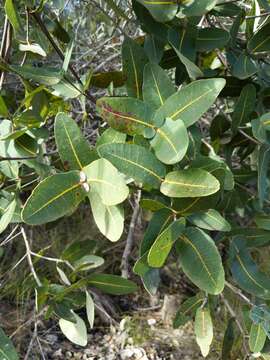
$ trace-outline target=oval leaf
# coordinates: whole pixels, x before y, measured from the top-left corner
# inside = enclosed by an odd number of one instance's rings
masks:
[[[202,355],[205,357],[209,354],[210,348],[210,346],[213,340],[213,326],[211,317],[210,312],[208,309],[204,308],[205,309],[198,308],[196,312],[195,321],[195,330],[196,340],[201,350]]]
[[[171,224],[158,236],[153,244],[150,249],[148,256],[148,263],[151,267],[158,268],[163,266],[175,242],[179,237],[185,228],[185,219],[183,218],[176,221]]]
[[[123,176],[121,176],[117,169],[106,159],[99,159],[86,166],[83,171],[86,175],[88,182],[92,191],[98,193],[101,199],[104,204],[109,206],[116,205],[122,202],[127,198],[129,193],[129,189],[126,185]]]
[[[186,127],[188,127],[195,123],[210,107],[214,102],[225,85],[225,80],[220,78],[213,78],[215,79],[197,80],[182,88],[176,93],[171,96],[165,101],[164,105],[160,107],[155,116],[155,123],[161,122],[161,119],[170,118],[173,120],[181,119],[184,123]]]
[[[83,199],[86,193],[82,187],[80,181],[80,175],[79,171],[71,171],[71,172],[53,175],[44,180],[35,188],[25,204],[22,213],[22,218],[25,223],[33,225],[42,224],[53,221],[61,217],[75,209]]]
[[[110,144],[101,146],[98,150],[101,156],[105,158],[111,162],[119,171],[139,182],[150,185],[154,188],[159,188],[160,184],[161,183],[166,172],[165,166],[160,162],[155,157],[150,151],[143,147],[138,145],[132,144]]]
[[[207,171],[200,169],[185,169],[187,170],[175,171],[171,172],[167,174],[163,183],[162,184],[160,189],[163,194],[167,196],[179,198],[190,197],[201,197],[209,195],[215,193],[220,189],[220,185],[217,179]]]
[[[175,17],[176,14],[178,9],[178,5],[173,1],[169,0],[164,1],[156,0],[149,1],[145,0],[136,0],[139,2],[147,8],[156,21],[161,22],[167,22],[171,20]]]
[[[122,295],[131,293],[136,291],[137,289],[137,285],[133,282],[131,281],[116,275],[104,274],[94,274],[90,276],[89,276],[87,281],[89,285],[93,286],[105,292],[106,293],[114,295]]]
[[[266,340],[266,334],[261,324],[257,324],[253,323],[251,327],[249,341],[249,346],[251,351],[255,353],[259,353],[263,348]]]
[[[76,323],[71,322],[64,319],[60,319],[59,321],[59,325],[62,332],[71,342],[77,345],[82,346],[86,346],[87,344],[87,332],[86,327],[84,322],[78,315],[74,313],[74,315],[76,319]]]
[[[208,211],[196,213],[188,217],[188,220],[193,224],[201,228],[214,231],[214,230],[219,231],[230,231],[231,227],[229,223],[219,214],[219,212],[213,209],[209,209]]]
[[[174,121],[168,118],[162,127],[157,129],[155,137],[151,141],[151,145],[155,152],[155,154],[159,160],[166,164],[174,164],[182,160],[185,155],[188,148],[189,140],[187,130],[182,120]]]
[[[96,157],[91,149],[89,144],[82,134],[79,127],[73,119],[64,113],[58,113],[55,119],[55,126],[54,131],[57,148],[65,169],[80,170],[85,166],[91,163]]]
[[[202,290],[215,295],[223,291],[225,281],[224,276],[224,272],[220,255],[214,242],[205,232],[197,228],[188,227],[180,237],[180,241],[178,243],[179,256],[181,265],[184,272],[191,281]]]
[[[124,229],[124,214],[123,209],[120,205],[116,206],[112,206],[104,205],[101,200],[100,196],[96,193],[92,191],[88,195],[90,202],[93,216],[96,224],[102,234],[111,241],[114,242],[120,239]]]

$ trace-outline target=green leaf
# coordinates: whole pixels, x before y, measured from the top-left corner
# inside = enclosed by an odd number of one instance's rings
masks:
[[[65,169],[80,170],[85,166],[91,163],[96,157],[93,152],[90,148],[90,145],[87,141],[83,136],[78,126],[75,121],[64,113],[58,113],[55,119],[55,125],[54,130],[57,148]]]
[[[195,123],[210,107],[214,102],[225,85],[225,80],[220,78],[213,79],[197,80],[182,88],[176,93],[171,96],[165,101],[164,105],[160,107],[155,116],[155,124],[166,118],[170,118],[173,120],[181,119],[184,123],[186,127],[188,127]]]
[[[100,197],[97,193],[91,191],[88,195],[90,200],[91,206],[92,211],[95,222],[101,233],[111,241],[114,242],[119,240],[123,232],[124,228],[124,213],[123,209],[120,205],[116,206],[108,206],[103,204]]]
[[[200,292],[195,296],[191,297],[184,301],[180,306],[177,312],[173,322],[173,326],[175,329],[186,324],[187,322],[191,320],[192,316],[195,314],[198,307],[202,305],[202,304],[205,299],[205,295],[201,292]]]
[[[198,66],[181,53],[177,48],[172,45],[173,48],[181,62],[185,67],[188,74],[190,78],[194,80],[198,78],[203,77],[203,73]]]
[[[161,40],[157,38],[152,34],[145,36],[144,46],[144,50],[149,59],[150,62],[153,63],[157,64],[160,63],[161,60],[164,52],[164,41]]]
[[[4,231],[12,220],[15,211],[16,205],[16,199],[12,200],[14,201],[9,202],[11,203],[5,208],[5,210],[0,219],[0,234]]]
[[[38,186],[35,188],[25,204],[22,213],[22,218],[25,223],[32,225],[42,224],[53,221],[61,217],[75,209],[83,199],[85,197],[86,193],[80,182],[80,175],[79,171],[71,171],[71,172],[53,175],[40,182]]]
[[[156,212],[152,217],[150,221],[144,234],[144,236],[140,246],[140,254],[141,256],[147,253],[156,239],[168,225],[172,222],[173,218],[173,214],[170,210],[165,208],[166,209],[161,209]]]
[[[262,207],[265,200],[268,199],[269,181],[267,176],[268,176],[269,167],[270,163],[270,146],[265,144],[262,144],[259,149],[258,164],[258,195],[261,208]]]
[[[181,119],[174,121],[168,118],[167,118],[163,126],[156,130],[156,134],[150,143],[155,152],[156,157],[161,161],[166,164],[173,164],[177,163],[183,159],[187,151],[189,143],[189,139],[186,127]]]
[[[111,128],[109,128],[105,130],[97,140],[96,145],[96,147],[98,147],[105,144],[114,143],[125,143],[127,135],[123,133],[117,131]]]
[[[12,343],[10,339],[9,339],[1,328],[0,329],[0,359],[3,360],[18,360],[19,358],[15,348]]]
[[[118,131],[126,133],[130,135],[143,135],[150,138],[154,136],[155,132],[155,125],[159,127],[162,123],[162,121],[155,123],[153,121],[153,117],[154,113],[152,107],[138,99],[131,98],[127,97],[106,97],[100,98],[97,102],[97,108],[102,118],[113,128]]]
[[[176,92],[172,82],[165,71],[158,65],[153,63],[150,63],[145,66],[144,70],[143,83],[143,98],[146,103],[154,107],[154,108],[158,108],[163,105],[166,99]]]
[[[240,79],[246,79],[253,75],[258,71],[257,66],[257,65],[253,59],[244,53],[242,53],[238,58],[236,62],[233,64],[233,68],[232,75]]]
[[[234,318],[230,318],[227,325],[224,336],[222,345],[222,349],[221,360],[228,360],[231,354],[231,351],[233,347],[233,345],[236,340],[235,321],[235,319]]]
[[[83,347],[87,345],[87,332],[86,327],[84,322],[78,315],[74,313],[74,315],[76,319],[76,323],[71,322],[64,319],[60,319],[59,321],[59,325],[62,332],[71,342],[75,344]]]
[[[228,32],[227,31],[220,28],[211,27],[209,28],[203,28],[198,30],[198,33],[196,45],[196,49],[199,51],[209,51],[213,50],[217,48],[219,49],[224,47],[228,42],[230,38],[230,36]]]
[[[148,59],[145,53],[143,48],[133,40],[127,37],[126,37],[122,45],[123,74],[126,79],[126,85],[127,91],[129,96],[140,99],[142,95],[143,73],[144,67],[148,61]]]
[[[68,245],[62,253],[60,258],[68,261],[72,263],[73,262],[78,260],[85,255],[92,253],[94,249],[96,246],[96,241],[87,239],[89,240],[77,241],[76,241],[70,245]]]
[[[270,119],[270,113],[265,113],[260,117],[251,121],[252,129],[253,134],[255,138],[259,140],[260,142],[265,143],[269,142]]]
[[[259,271],[256,265],[251,257],[249,252],[246,248],[245,243],[241,238],[236,238],[231,242],[230,253],[230,266],[232,274],[235,280],[239,285],[242,289],[260,298],[265,299],[270,299],[270,279],[263,273]]]
[[[137,260],[133,268],[133,272],[141,277],[142,282],[146,290],[150,295],[154,296],[157,292],[160,281],[159,269],[150,267],[147,262],[147,256],[148,252],[147,252]]]
[[[5,3],[5,11],[8,18],[16,34],[22,34],[23,30],[22,25],[20,20],[20,16],[16,7],[13,0],[6,0]]]
[[[148,184],[154,188],[159,188],[161,182],[162,182],[166,172],[164,165],[156,159],[156,157],[147,149],[141,146],[133,144],[107,144],[99,147],[98,151],[100,155],[108,160],[121,172],[132,178],[136,181],[141,182],[144,184]]]
[[[211,294],[217,295],[223,291],[225,281],[224,276],[224,272],[220,255],[213,240],[204,232],[198,228],[188,227],[180,237],[178,244],[178,248],[180,261],[183,271],[192,282],[201,289]]]
[[[270,25],[268,22],[267,24],[259,29],[252,37],[248,42],[247,47],[250,52],[253,53],[268,52],[270,49]]]
[[[205,308],[204,309],[198,308],[196,312],[195,323],[195,329],[196,341],[198,344],[201,350],[202,355],[205,357],[209,354],[210,348],[210,346],[213,340],[213,326],[211,317],[209,309]]]
[[[208,211],[195,213],[188,217],[188,220],[193,224],[199,227],[207,230],[218,231],[230,231],[231,227],[229,223],[219,214],[219,212],[214,209],[209,209]]]
[[[104,274],[94,274],[89,276],[87,281],[88,285],[93,286],[105,292],[106,293],[114,295],[123,295],[135,292],[137,289],[137,285],[133,282],[131,281],[116,275]]]
[[[98,159],[82,169],[87,178],[87,181],[92,191],[97,193],[100,197],[103,203],[104,204],[109,206],[116,205],[123,202],[127,198],[129,194],[129,189],[125,182],[124,178],[112,164],[108,160],[104,159]]]
[[[248,122],[249,121],[249,117],[252,112],[254,109],[256,101],[256,89],[254,85],[252,84],[247,84],[242,90],[240,96],[237,101],[235,107],[232,117],[232,129],[233,133],[237,133],[238,127]]]
[[[90,328],[92,329],[94,325],[95,309],[95,307],[94,302],[89,292],[86,291],[86,311],[89,324],[90,324]]]
[[[257,324],[253,323],[251,327],[249,339],[249,347],[251,351],[255,353],[259,353],[263,348],[266,340],[266,334],[261,324]]]
[[[41,84],[47,85],[50,86],[58,84],[62,78],[62,74],[61,71],[57,71],[54,69],[48,68],[42,67],[44,68],[36,68],[29,65],[20,66],[16,65],[10,65],[10,70],[14,72],[18,75],[25,79],[32,80]]]
[[[176,212],[180,214],[187,215],[200,211],[207,210],[215,206],[218,200],[218,194],[216,194],[206,197],[185,198],[173,199],[173,202],[172,207]]]
[[[146,0],[136,0],[140,3],[146,7],[149,11],[155,20],[159,22],[167,22],[173,19],[175,16],[177,12],[178,8],[178,6],[174,1],[170,0],[163,1],[157,0],[148,1]]]
[[[197,37],[198,29],[190,23],[189,22],[187,26],[180,27],[176,26],[169,28],[168,33],[168,40],[171,45],[175,48],[183,55],[191,61],[195,61],[196,57],[196,41]]]
[[[148,263],[151,267],[158,268],[163,266],[175,242],[179,237],[182,233],[185,228],[185,219],[183,218],[176,221],[171,224],[160,234],[158,236],[153,244],[150,249],[148,255]]]
[[[84,255],[79,259],[72,263],[75,269],[75,272],[86,271],[102,266],[104,263],[104,259],[101,257],[94,255]]]
[[[210,195],[215,193],[220,189],[220,185],[217,179],[207,171],[200,169],[193,169],[189,168],[191,169],[187,169],[176,171],[171,172],[167,174],[164,181],[161,186],[160,191],[165,195],[171,197],[183,198],[186,197],[201,197]]]
[[[199,1],[191,2],[191,4],[185,7],[182,13],[188,17],[199,16],[203,15],[208,12],[214,8],[217,2],[217,0],[201,0]]]

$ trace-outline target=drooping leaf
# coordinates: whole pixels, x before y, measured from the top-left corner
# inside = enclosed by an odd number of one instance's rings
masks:
[[[258,70],[257,66],[253,59],[246,54],[244,53],[239,56],[237,60],[233,65],[233,68],[232,75],[240,79],[246,79],[255,74]]]
[[[32,80],[38,82],[38,83],[50,86],[58,84],[61,80],[63,76],[62,75],[61,71],[56,71],[55,69],[47,68],[36,68],[29,65],[20,66],[16,65],[10,65],[10,69],[14,72],[20,76],[25,79]]]
[[[202,355],[205,357],[209,354],[210,348],[213,338],[213,326],[211,316],[209,309],[205,308],[198,308],[196,312],[195,323],[195,330],[196,340],[201,350]]]
[[[191,320],[192,316],[194,316],[198,307],[202,305],[202,304],[205,299],[205,295],[201,292],[200,292],[195,296],[193,296],[184,301],[180,306],[177,312],[173,322],[173,328],[177,328],[184,325],[189,321]]]
[[[25,223],[33,225],[42,224],[53,221],[63,216],[76,208],[86,195],[85,191],[82,187],[80,181],[80,176],[79,171],[72,171],[70,172],[53,175],[40,182],[38,186],[35,188],[25,204],[22,213],[22,218]]]
[[[129,193],[129,189],[126,185],[123,177],[118,171],[108,160],[104,159],[98,159],[82,169],[86,176],[88,184],[90,185],[91,191],[96,192],[100,197],[103,203],[104,204],[109,206],[116,205],[122,202],[127,198]]]
[[[35,54],[37,54],[43,57],[46,57],[46,52],[44,50],[39,44],[35,43],[29,44],[25,44],[21,43],[19,46],[19,50],[25,52],[31,52]]]
[[[90,328],[93,328],[94,325],[95,309],[94,301],[93,301],[92,297],[88,291],[86,291],[86,309],[88,321],[90,325]]]
[[[144,50],[151,64],[152,63],[159,64],[162,58],[164,51],[164,45],[165,47],[164,41],[163,41],[151,34],[145,36],[144,46]]]
[[[198,78],[203,77],[203,73],[197,65],[188,58],[181,53],[177,48],[172,45],[173,48],[179,59],[184,66],[190,78],[194,80]]]
[[[196,41],[198,30],[196,27],[189,23],[185,26],[181,27],[175,27],[177,26],[171,27],[168,31],[168,40],[171,45],[175,48],[183,55],[191,61],[195,61],[196,57]]]
[[[108,122],[111,127],[116,130],[131,135],[137,134],[146,136],[151,138],[155,133],[155,126],[160,126],[163,122],[158,122],[154,123],[153,118],[154,113],[152,107],[138,99],[127,97],[107,97],[101,98],[97,101],[97,108],[100,114],[104,120]]]
[[[258,30],[248,42],[247,46],[249,51],[252,53],[255,53],[266,52],[270,50],[270,25],[268,22],[267,24]]]
[[[194,227],[188,227],[180,237],[177,247],[179,254],[180,263],[184,272],[195,285],[207,292],[215,295],[223,291],[225,281],[224,276],[224,272],[220,255],[213,240],[206,233],[199,229]]]
[[[235,321],[235,319],[234,318],[230,318],[227,325],[224,336],[222,346],[221,360],[226,360],[230,358],[231,352],[233,345],[236,340]]]
[[[250,84],[248,84],[242,89],[241,94],[239,98],[236,103],[234,111],[232,117],[232,129],[233,133],[237,133],[238,127],[244,124],[249,121],[249,117],[251,113],[254,109],[256,100],[256,89],[254,85]]]
[[[14,1],[15,0],[5,0],[5,12],[16,34],[20,35],[21,33],[22,35],[23,30],[21,22],[19,13]]]
[[[149,1],[145,0],[136,0],[140,3],[146,7],[157,22],[167,22],[171,20],[175,17],[176,14],[178,9],[178,5],[173,1],[169,0],[164,1],[154,0]]]
[[[161,119],[170,118],[173,120],[181,119],[184,123],[186,127],[188,127],[195,123],[210,107],[214,102],[225,85],[225,80],[220,78],[215,79],[197,80],[182,88],[176,93],[171,96],[165,101],[164,105],[160,107],[155,116],[155,123],[161,122]]]
[[[261,324],[257,324],[253,323],[251,327],[249,338],[249,347],[251,351],[255,353],[259,353],[262,350],[266,340],[266,334]]]
[[[142,282],[146,290],[150,295],[154,296],[157,292],[160,281],[160,278],[159,269],[150,267],[147,262],[147,256],[148,252],[147,252],[137,260],[133,268],[133,272],[141,277]]]
[[[17,204],[15,198],[14,200],[10,202],[10,203],[5,209],[0,219],[0,234],[5,230],[11,221],[14,215],[15,209]]]
[[[144,67],[148,61],[148,59],[142,47],[133,40],[127,37],[126,37],[122,45],[122,50],[123,72],[124,76],[126,79],[126,85],[127,91],[129,96],[140,99],[142,95],[143,73]]]
[[[87,239],[89,240],[77,241],[75,241],[75,242],[67,246],[61,255],[61,259],[63,259],[68,261],[72,263],[73,262],[78,260],[85,255],[92,253],[94,249],[96,246],[96,241]]]
[[[150,143],[155,152],[156,157],[161,161],[166,164],[173,164],[177,163],[183,159],[187,151],[189,143],[189,139],[186,127],[181,119],[174,121],[168,118],[167,118],[163,126],[156,130],[156,134]]]
[[[123,232],[124,228],[124,213],[123,208],[119,205],[115,206],[115,205],[112,206],[104,205],[100,197],[96,192],[90,191],[88,195],[90,201],[92,212],[95,222],[101,233],[111,241],[114,242],[119,240]]]
[[[242,238],[236,238],[231,242],[230,255],[230,266],[232,274],[235,280],[239,285],[243,289],[249,293],[253,294],[258,297],[264,299],[270,299],[270,280],[267,275],[259,271],[259,270],[251,257],[249,252],[246,247],[245,243]]]
[[[230,37],[229,33],[227,31],[220,28],[211,27],[209,28],[205,28],[199,29],[196,43],[196,47],[198,51],[209,51],[213,50],[217,48],[219,49],[224,47],[228,42]]]
[[[179,237],[182,233],[185,228],[185,219],[181,218],[168,226],[165,230],[160,233],[151,247],[148,254],[148,263],[151,267],[158,268],[163,266],[175,242]]]
[[[88,285],[93,286],[109,294],[116,295],[122,295],[132,293],[136,291],[137,290],[137,286],[135,283],[120,276],[107,274],[93,274],[88,277],[87,281]]]
[[[60,319],[59,321],[59,325],[62,332],[71,342],[75,344],[83,347],[87,345],[87,332],[86,327],[84,322],[78,315],[74,313],[74,315],[76,319],[76,323],[71,322],[64,319]]]
[[[209,209],[209,210],[196,213],[195,213],[188,217],[188,220],[194,225],[207,230],[226,231],[230,231],[231,227],[229,223],[221,216],[219,212],[214,209]]]
[[[258,164],[258,195],[261,207],[262,207],[264,202],[268,197],[268,192],[269,188],[268,181],[268,173],[270,161],[270,146],[265,144],[262,144],[259,149]]]
[[[108,160],[121,172],[139,182],[150,185],[155,188],[159,188],[160,184],[165,176],[165,168],[163,164],[157,160],[155,156],[147,149],[141,146],[133,144],[108,144],[101,146],[98,150],[100,155]]]
[[[92,150],[91,151],[90,145],[84,137],[75,121],[64,113],[58,113],[55,119],[55,126],[54,128],[55,138],[59,154],[64,165],[65,169],[78,170],[82,170],[83,167],[89,164],[96,159],[96,156]]]
[[[167,174],[164,181],[161,185],[160,191],[166,196],[182,198],[187,197],[201,197],[210,195],[215,193],[220,189],[220,185],[217,179],[207,171],[200,169],[189,169],[174,171]]]
[[[150,63],[145,66],[144,70],[143,83],[143,98],[146,103],[153,106],[154,108],[158,108],[163,105],[166,99],[175,93],[175,89],[170,79],[165,71],[158,65],[153,63]]]
[[[6,335],[2,329],[0,327],[0,359],[3,360],[18,360],[19,358],[15,348],[11,341]]]

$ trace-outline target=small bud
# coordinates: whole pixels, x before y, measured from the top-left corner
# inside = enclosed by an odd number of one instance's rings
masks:
[[[90,191],[90,187],[88,183],[85,182],[81,184],[85,191],[88,192]]]
[[[80,182],[82,183],[86,182],[87,178],[86,174],[82,171],[80,173]]]

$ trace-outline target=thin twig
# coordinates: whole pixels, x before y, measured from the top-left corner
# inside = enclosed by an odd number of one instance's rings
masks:
[[[139,216],[140,212],[140,208],[139,204],[141,196],[141,192],[142,191],[138,190],[137,195],[137,199],[135,200],[135,204],[130,224],[128,234],[124,251],[121,262],[122,276],[125,278],[129,278],[130,273],[129,264],[129,258],[133,247],[134,235],[136,226]]]
[[[39,287],[43,286],[37,274],[33,265],[31,254],[31,250],[30,247],[25,231],[23,227],[21,227],[21,231],[23,238],[23,239],[25,243],[26,251],[28,262],[30,269],[31,272],[38,286]]]
[[[244,301],[248,304],[248,305],[253,306],[253,304],[250,300],[250,299],[245,296],[239,289],[233,286],[233,285],[226,281],[225,284],[229,289],[237,295]]]

